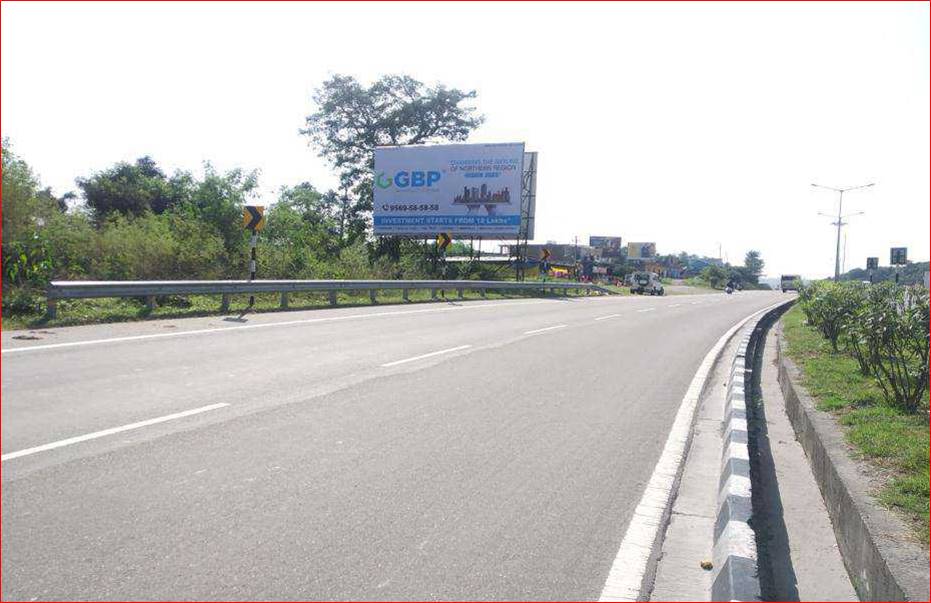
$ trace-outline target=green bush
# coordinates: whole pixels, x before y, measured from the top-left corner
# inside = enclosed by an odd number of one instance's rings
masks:
[[[929,371],[929,292],[922,286],[901,287],[888,283],[870,286],[859,283],[818,282],[800,289],[799,304],[810,325],[818,329],[830,343],[834,352],[839,352],[839,342],[844,344],[844,351],[856,360],[861,374],[873,376],[883,392],[885,403],[908,412],[915,412],[922,404],[928,387]]]
[[[45,291],[23,287],[5,287],[2,299],[2,308],[3,314],[29,314],[41,312],[45,301]]]
[[[868,301],[858,313],[859,330],[872,371],[884,393],[887,402],[907,412],[915,412],[922,403],[929,379],[929,292],[922,286],[901,287],[890,284],[882,284],[871,288],[868,297]]]
[[[136,218],[114,216],[105,223],[100,234],[100,259],[97,272],[104,279],[125,280],[191,279],[193,274],[202,279],[222,277],[222,267],[227,263],[223,240],[203,223],[186,219],[176,214],[160,214],[146,213]]]
[[[856,310],[860,307],[862,294],[856,289],[862,285],[854,283],[845,284],[824,281],[802,288],[805,292],[801,301],[802,307],[810,324],[819,329],[824,336],[831,344],[833,351],[838,352],[838,342],[842,334],[844,326]]]
[[[868,302],[869,290],[864,287],[844,287],[854,299],[856,306],[855,310],[844,318],[841,328],[845,350],[857,361],[860,374],[867,376],[872,375],[872,364],[870,350],[870,341],[871,335],[863,318],[870,306]]]

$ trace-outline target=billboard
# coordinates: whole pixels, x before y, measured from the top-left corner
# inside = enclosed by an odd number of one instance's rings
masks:
[[[654,257],[656,254],[656,244],[652,242],[630,242],[628,245],[628,259],[646,259]]]
[[[524,149],[523,143],[469,144],[381,147],[375,149],[373,220],[374,235],[398,235],[426,237],[445,231],[454,237],[477,236],[493,239],[516,238],[520,230]]]
[[[878,269],[879,263],[879,257],[867,257],[867,270],[873,270]]]
[[[608,251],[620,252],[622,244],[622,237],[598,236],[589,236],[589,246]]]

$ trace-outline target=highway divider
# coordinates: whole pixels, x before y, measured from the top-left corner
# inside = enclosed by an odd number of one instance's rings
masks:
[[[726,394],[723,421],[722,461],[719,482],[718,511],[714,528],[712,601],[757,601],[761,599],[761,588],[755,532],[753,528],[753,493],[751,477],[751,459],[755,446],[751,439],[747,401],[747,392],[751,391],[755,356],[769,327],[795,300],[791,300],[767,311],[748,322],[741,331],[738,347],[732,359]]]
[[[47,318],[55,318],[57,314],[57,301],[63,299],[113,298],[144,297],[150,310],[155,308],[157,296],[172,295],[221,295],[220,312],[229,311],[230,296],[234,294],[280,293],[280,308],[288,308],[288,294],[296,292],[328,293],[330,305],[338,305],[337,292],[368,291],[371,303],[377,303],[376,292],[388,290],[400,290],[405,302],[411,290],[431,290],[431,299],[438,299],[438,291],[455,290],[461,299],[465,291],[478,291],[483,298],[487,291],[511,292],[521,294],[566,294],[573,290],[578,294],[613,294],[609,290],[591,283],[457,280],[438,281],[434,280],[214,280],[210,281],[52,281],[47,288]]]

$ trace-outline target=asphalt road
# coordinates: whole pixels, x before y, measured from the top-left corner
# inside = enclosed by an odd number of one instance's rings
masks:
[[[209,318],[56,329],[25,341],[15,331],[2,333],[2,599],[597,599],[633,511],[652,472],[685,391],[705,353],[737,320],[785,298],[779,293],[745,292],[731,296],[615,297],[474,302],[292,312],[249,316],[246,322]],[[142,421],[136,428],[98,434]]]

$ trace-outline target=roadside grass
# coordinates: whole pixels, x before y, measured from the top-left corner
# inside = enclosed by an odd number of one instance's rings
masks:
[[[818,408],[832,413],[844,428],[846,438],[856,456],[869,462],[877,471],[883,484],[876,495],[881,503],[902,513],[910,522],[916,536],[926,545],[929,540],[929,429],[928,415],[922,411],[912,416],[884,404],[881,391],[873,378],[861,375],[855,360],[845,354],[832,352],[828,341],[815,329],[807,325],[801,309],[796,305],[782,317],[788,355],[799,365],[803,375],[802,383],[815,400]]]
[[[684,279],[683,284],[692,287],[713,290],[721,290],[719,289],[714,289],[708,282],[701,278],[696,276]]]
[[[142,299],[132,298],[114,298],[67,300],[59,300],[56,319],[46,320],[43,309],[37,308],[31,313],[4,313],[2,319],[2,329],[6,331],[147,320],[220,315],[220,295],[190,295],[159,298],[159,303],[154,311],[149,310]],[[256,294],[253,313],[281,312],[332,308],[327,293],[289,293],[289,308],[280,309],[280,295],[275,293]],[[404,301],[400,290],[393,291],[378,291],[376,305],[431,303],[430,290],[410,290],[408,303]],[[338,307],[372,306],[367,291],[338,294]],[[228,315],[238,315],[248,307],[249,294],[230,295],[230,307]],[[502,293],[488,290],[485,299],[514,299],[528,296],[516,292]],[[445,289],[445,298],[439,297],[437,301],[458,301],[457,290]],[[463,300],[478,300],[483,299],[478,292],[463,291]],[[568,290],[568,296],[575,297],[575,290]],[[555,297],[548,294],[533,297]]]

